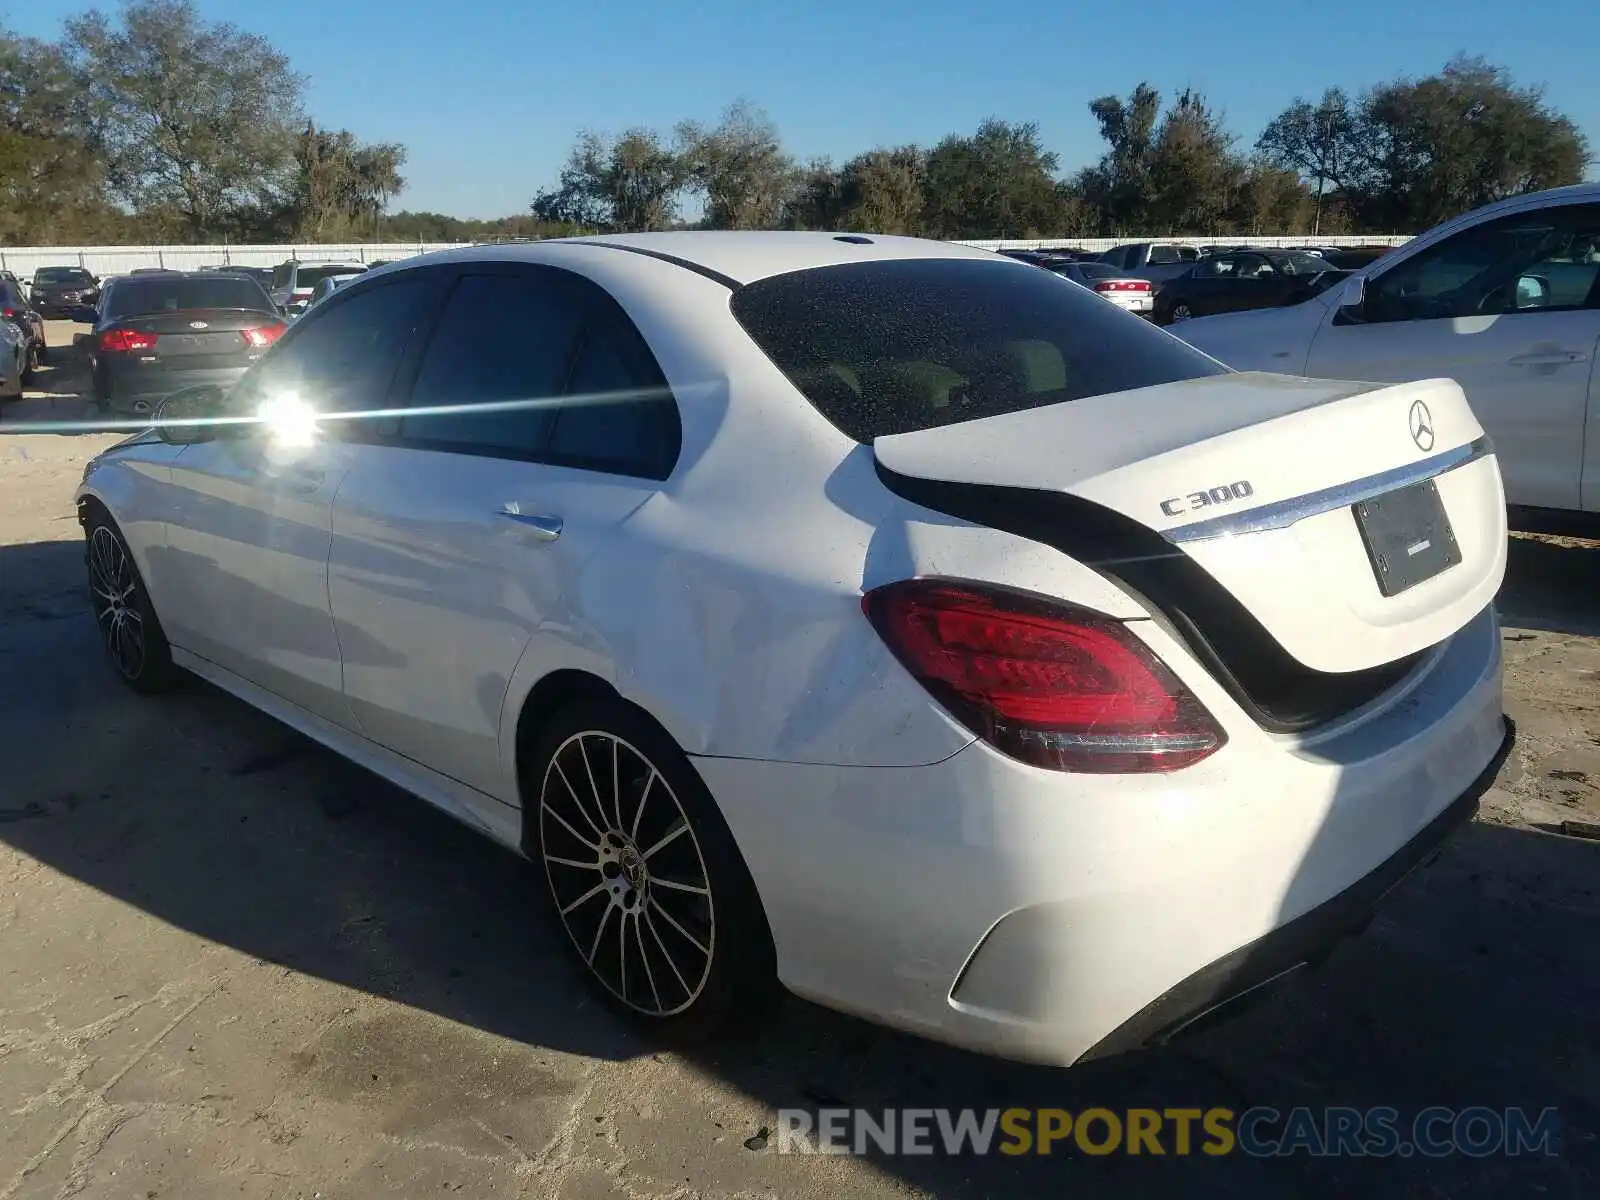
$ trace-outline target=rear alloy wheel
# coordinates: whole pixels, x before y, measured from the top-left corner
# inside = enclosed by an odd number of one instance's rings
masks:
[[[86,532],[89,581],[96,619],[108,658],[124,683],[137,693],[150,694],[166,689],[173,682],[176,672],[165,635],[151,607],[142,577],[119,531],[104,513],[96,510],[90,518]]]
[[[1189,306],[1183,303],[1179,303],[1172,306],[1170,313],[1170,322],[1175,323],[1188,320],[1192,318],[1193,314]]]
[[[657,1031],[694,1036],[710,1032],[739,1010],[748,1012],[770,993],[774,974],[772,943],[752,880],[712,798],[682,752],[652,721],[620,701],[585,701],[557,715],[525,759],[530,808],[531,856],[542,864],[556,914],[584,970],[614,1006]]]

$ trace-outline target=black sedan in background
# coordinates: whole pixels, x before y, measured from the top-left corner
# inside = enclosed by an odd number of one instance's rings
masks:
[[[46,359],[46,343],[43,319],[13,276],[0,277],[0,319],[13,325],[24,339],[26,360],[25,376],[31,376]]]
[[[56,266],[37,269],[30,284],[30,300],[34,309],[46,318],[67,318],[80,305],[94,306],[99,297],[99,280],[86,268],[73,266]]]
[[[1202,259],[1189,270],[1168,282],[1155,297],[1154,319],[1163,326],[1203,315],[1297,304],[1312,297],[1349,273],[1336,268],[1320,256],[1297,250],[1244,250],[1221,252]]]
[[[81,309],[74,319],[95,324],[89,340],[94,403],[100,411],[152,413],[163,397],[182,388],[202,384],[230,385],[283,334],[286,324],[282,313],[256,281],[243,276],[199,271],[124,276],[106,288],[97,311]]]

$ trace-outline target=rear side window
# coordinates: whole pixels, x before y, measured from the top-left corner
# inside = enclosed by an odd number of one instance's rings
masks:
[[[218,274],[205,277],[167,277],[156,279],[131,279],[121,282],[111,294],[106,315],[114,319],[128,316],[197,309],[239,309],[268,312],[274,311],[268,296],[253,280]]]
[[[676,403],[642,337],[623,314],[607,312],[591,326],[576,361],[552,435],[550,454],[552,460],[612,473],[659,479],[668,478],[681,449],[681,423]]]
[[[411,395],[410,406],[424,411],[403,418],[401,437],[437,446],[532,458],[543,451],[554,416],[553,402],[561,393],[578,344],[584,316],[582,298],[565,281],[564,273],[553,270],[465,277],[455,287],[430,341]]]
[[[1226,373],[1228,369],[1085,289],[1063,287],[1049,272],[1021,270],[1015,264],[977,259],[914,259],[822,267],[773,276],[742,287],[731,299],[732,313],[762,350],[836,427],[857,442],[1093,396]]]

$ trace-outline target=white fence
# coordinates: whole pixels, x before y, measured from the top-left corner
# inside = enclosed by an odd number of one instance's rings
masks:
[[[410,243],[395,244],[160,246],[0,247],[0,270],[7,270],[26,280],[39,266],[82,266],[99,276],[124,274],[140,267],[164,267],[170,269],[191,269],[214,265],[272,267],[290,258],[351,260],[361,262],[399,259],[430,251],[454,248],[458,243]]]
[[[121,275],[141,266],[189,269],[212,265],[273,266],[292,258],[352,260],[362,262],[399,259],[431,251],[455,248],[463,243],[416,243],[352,244],[328,245],[144,246],[0,247],[0,268],[27,280],[38,267],[79,265],[98,275]],[[1151,238],[1133,237],[1086,239],[1057,238],[964,241],[960,244],[985,248],[1071,248],[1097,252],[1136,241],[1288,247],[1303,245],[1399,245],[1411,239],[1407,236],[1281,237]]]

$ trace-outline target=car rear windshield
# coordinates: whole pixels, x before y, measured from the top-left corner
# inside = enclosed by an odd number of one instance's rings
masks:
[[[144,314],[201,309],[238,309],[273,312],[273,305],[257,283],[246,278],[218,274],[212,277],[127,278],[119,281],[111,290],[106,315],[114,319]]]
[[[1116,268],[1100,263],[1077,263],[1076,267],[1086,279],[1096,280],[1116,278],[1121,274]]]
[[[34,283],[47,284],[74,283],[90,283],[93,277],[85,268],[41,268],[35,272]]]
[[[1065,284],[1051,273],[1001,261],[970,259],[911,259],[820,267],[769,277],[740,288],[731,299],[732,313],[750,336],[817,409],[845,434],[858,442],[1104,394],[1225,373],[1228,368],[1087,290]]]
[[[297,273],[295,283],[297,289],[311,288],[326,278],[350,276],[362,273],[362,270],[346,266],[301,266]]]

